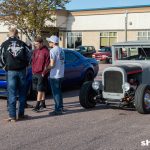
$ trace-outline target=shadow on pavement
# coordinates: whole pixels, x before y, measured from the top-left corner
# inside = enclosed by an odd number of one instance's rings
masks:
[[[48,108],[42,111],[40,111],[37,113],[35,113],[40,115],[37,116],[31,116],[27,119],[23,121],[32,120],[46,118],[53,117],[57,117],[67,115],[78,113],[84,113],[92,111],[96,111],[102,109],[110,109],[109,106],[103,105],[99,105],[94,108],[90,109],[86,109],[82,108],[78,102],[73,102],[71,103],[65,103],[64,106],[65,111],[64,111],[62,115],[55,116],[51,116],[47,114],[48,115],[43,115],[40,113],[47,111],[49,113],[50,111],[54,111],[53,110],[52,108]],[[49,104],[48,106],[50,106]]]

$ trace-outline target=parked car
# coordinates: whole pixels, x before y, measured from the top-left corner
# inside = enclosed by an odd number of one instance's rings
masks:
[[[103,61],[107,63],[112,63],[112,54],[111,47],[102,47],[102,48],[97,51],[99,52],[94,53],[92,56],[92,58],[95,58],[96,60]]]
[[[129,108],[136,109],[139,113],[143,114],[150,113],[150,77],[149,79],[150,73],[150,41],[137,41],[133,42],[127,42],[117,43],[112,46],[112,58],[113,65],[105,69],[104,70],[102,74],[102,81],[91,81],[85,82],[81,88],[79,97],[80,103],[84,108],[89,108],[96,107],[94,106],[98,103],[113,105],[116,105],[123,108]]]
[[[82,55],[79,53],[78,52],[66,49],[64,49],[65,55],[65,72],[64,79],[62,85],[64,87],[70,87],[80,85],[84,82],[87,81],[92,81],[97,74],[99,69],[98,64],[98,63],[95,59],[91,58],[87,58]],[[6,72],[2,69],[0,69],[0,96],[7,96],[7,76]],[[27,91],[29,95],[32,95],[33,92],[32,87],[32,69],[30,66],[27,71],[28,71],[27,76]]]
[[[95,46],[78,46],[75,50],[83,55],[87,57],[92,57],[92,54],[96,52],[95,48],[93,47]]]

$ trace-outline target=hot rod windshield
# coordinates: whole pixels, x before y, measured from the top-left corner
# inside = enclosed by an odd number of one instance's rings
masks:
[[[116,60],[150,60],[150,47],[145,47],[139,46],[141,47],[115,47],[115,54]]]

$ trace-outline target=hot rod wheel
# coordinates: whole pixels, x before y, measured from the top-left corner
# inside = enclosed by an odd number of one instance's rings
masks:
[[[142,114],[145,114],[150,113],[150,85],[142,84],[140,85],[139,85],[136,91],[135,96],[135,107],[138,112]]]
[[[93,90],[92,85],[92,81],[88,81],[86,82],[82,85],[82,86],[80,90],[79,99],[81,106],[85,108],[91,108],[95,107],[96,103],[95,95],[96,96],[97,95],[96,91]]]

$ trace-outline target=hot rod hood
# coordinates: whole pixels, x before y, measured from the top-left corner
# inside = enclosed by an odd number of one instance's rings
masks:
[[[132,64],[125,64],[127,65],[124,64],[122,65],[114,65],[114,67],[118,67],[124,69],[127,74],[129,75],[130,74],[134,74],[138,73],[143,72],[143,70],[140,66]]]

